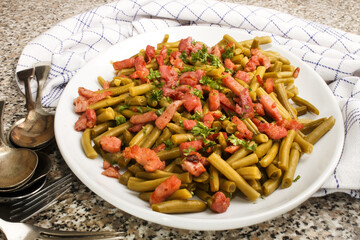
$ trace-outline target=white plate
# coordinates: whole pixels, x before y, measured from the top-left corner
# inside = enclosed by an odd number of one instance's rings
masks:
[[[160,31],[136,36],[126,40],[110,48],[85,65],[68,84],[62,95],[56,110],[55,123],[55,133],[58,146],[67,164],[80,180],[95,193],[118,208],[140,218],[167,226],[192,230],[221,230],[237,228],[263,222],[291,210],[306,200],[317,191],[333,171],[341,154],[344,138],[344,133],[342,116],[336,100],[329,89],[320,76],[298,58],[279,47],[270,45],[271,49],[279,52],[290,60],[292,65],[301,67],[300,74],[296,82],[299,89],[299,95],[313,103],[320,111],[320,116],[309,116],[315,118],[333,115],[336,119],[336,123],[332,130],[323,137],[315,146],[312,154],[302,156],[297,169],[295,176],[300,175],[300,179],[289,188],[275,191],[272,195],[263,199],[259,198],[256,202],[252,203],[238,197],[233,199],[229,208],[225,213],[216,214],[208,210],[200,213],[184,214],[163,214],[151,210],[149,204],[139,199],[136,192],[129,190],[114,179],[101,175],[102,170],[102,162],[100,158],[93,160],[86,158],[80,144],[81,133],[74,131],[74,124],[79,117],[74,112],[73,99],[78,96],[77,90],[79,86],[94,90],[98,89],[97,77],[101,75],[105,79],[112,79],[114,72],[110,62],[128,58],[149,44],[154,46],[162,41],[164,34],[168,33],[170,37],[169,41],[174,41],[191,36],[196,40],[201,41],[211,46],[221,40],[223,34],[229,34],[239,41],[251,39],[250,35],[244,34],[234,29],[225,29],[214,27],[182,27],[165,29]]]

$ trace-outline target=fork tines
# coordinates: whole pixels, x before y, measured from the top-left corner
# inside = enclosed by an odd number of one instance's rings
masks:
[[[70,189],[72,184],[72,174],[69,174],[64,177],[58,179],[53,182],[38,192],[33,195],[29,197],[24,199],[18,200],[12,204],[10,214],[11,215],[10,220],[13,221],[18,221],[22,222],[29,218],[35,214],[52,205],[53,203]]]

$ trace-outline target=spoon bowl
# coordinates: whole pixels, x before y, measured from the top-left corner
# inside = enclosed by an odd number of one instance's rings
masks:
[[[50,158],[45,153],[41,152],[37,152],[38,158],[38,164],[33,175],[32,176],[29,181],[28,180],[25,184],[14,187],[15,188],[0,189],[0,193],[11,192],[17,192],[22,191],[30,187],[43,179],[50,171],[52,166],[52,162]]]
[[[5,102],[0,100],[0,189],[7,189],[16,187],[24,184],[31,178],[34,173],[38,163],[38,158],[37,154],[33,151],[28,149],[18,149],[12,148],[7,145],[4,140],[2,119]]]
[[[38,89],[35,103],[33,102],[30,87],[30,82],[34,75],[34,69],[28,69],[18,72],[17,76],[19,80],[25,82],[25,87],[26,105],[28,113],[25,119],[17,121],[11,129],[8,137],[11,143],[16,146],[33,149],[40,149],[51,143],[54,138],[54,115],[50,114],[43,110],[41,100],[41,94],[44,83],[46,80],[50,69],[50,65],[39,65],[35,67],[35,74],[38,85]]]

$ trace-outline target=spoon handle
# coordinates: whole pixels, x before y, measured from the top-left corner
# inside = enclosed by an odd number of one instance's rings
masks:
[[[1,100],[0,101],[0,153],[2,149],[7,147],[7,145],[4,137],[3,130],[3,114],[5,106],[5,101]]]
[[[25,88],[26,107],[28,111],[36,109],[35,108],[35,104],[32,99],[32,95],[30,86],[30,82],[33,77],[34,73],[34,69],[32,68],[24,70],[18,72],[17,75],[18,78],[20,82],[24,82]]]
[[[50,69],[50,62],[40,62],[35,65],[35,73],[36,79],[38,83],[37,95],[36,98],[35,107],[38,109],[42,109],[42,104],[41,100],[42,96],[42,92],[44,84],[48,77]]]

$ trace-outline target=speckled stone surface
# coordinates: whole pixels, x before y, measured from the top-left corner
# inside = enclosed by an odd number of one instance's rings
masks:
[[[69,230],[98,230],[125,231],[127,239],[271,239],[360,239],[360,201],[340,193],[318,198],[311,198],[293,210],[272,220],[251,226],[229,231],[193,231],[181,230],[162,226],[148,222],[132,216],[117,209],[97,196],[79,181],[75,179],[71,191],[63,196],[56,204],[33,217],[26,222],[48,228]],[[24,1],[16,0],[2,0],[0,6],[0,98],[7,100],[4,123],[5,133],[16,120],[25,115],[24,98],[18,90],[14,80],[14,74],[17,62],[23,48],[33,38],[65,19],[98,6],[112,2],[111,0],[28,0]],[[228,1],[271,8],[347,31],[360,34],[360,5],[358,1],[314,0],[305,1],[297,0],[275,0],[271,1],[259,0],[242,1],[238,0],[228,0]],[[55,162],[50,176],[51,179],[64,175],[69,170],[56,147],[48,152],[50,158]],[[5,239],[4,236],[0,234],[0,239]]]

